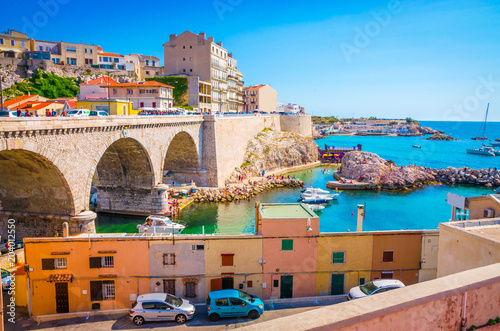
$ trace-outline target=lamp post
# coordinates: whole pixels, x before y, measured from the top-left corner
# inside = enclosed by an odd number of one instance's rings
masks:
[[[110,74],[108,71],[108,78],[107,82],[108,88],[108,114],[111,115],[110,102],[110,81],[109,74]]]
[[[3,109],[3,96],[2,79],[4,77],[0,76],[0,111],[4,110]]]

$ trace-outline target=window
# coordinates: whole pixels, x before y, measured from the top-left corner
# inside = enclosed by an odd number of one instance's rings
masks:
[[[22,48],[23,47],[24,49],[25,45],[25,41],[21,41],[20,43]]]
[[[90,281],[90,287],[91,301],[99,301],[109,299],[114,299],[115,297],[115,284],[114,280],[110,280],[112,281]]]
[[[395,272],[391,271],[383,271],[381,274],[381,279],[392,279],[393,277],[393,273]]]
[[[246,303],[242,300],[238,298],[230,297],[229,299],[231,303],[231,305],[236,306],[241,306],[245,304]]]
[[[192,46],[190,46],[190,49],[192,49]]]
[[[66,47],[66,51],[69,52],[76,52],[76,47]]]
[[[186,58],[183,58],[183,61],[186,61]]]
[[[87,48],[85,48],[84,51],[84,53],[87,53]]]
[[[117,95],[117,89],[113,89],[113,95]]]
[[[46,51],[51,51],[51,48],[48,46],[46,46]]]
[[[140,106],[141,108],[144,107],[144,102],[140,102]]]
[[[67,259],[65,258],[56,258],[55,261],[55,269],[66,269],[67,267]]]
[[[163,264],[166,265],[175,265],[176,261],[175,260],[175,254],[173,253],[165,253],[167,254],[163,254]]]
[[[394,260],[394,252],[392,251],[384,251],[383,254],[383,262],[393,262]]]
[[[155,307],[155,303],[153,302],[143,302],[142,305],[142,309],[150,310],[154,310],[156,309]]]
[[[194,70],[190,69],[190,73],[191,72]]]
[[[196,297],[196,283],[194,282],[187,282],[185,283],[186,289],[186,297],[188,298],[192,298]]]
[[[229,302],[227,298],[223,298],[221,299],[216,299],[215,302],[216,306],[229,306]]]
[[[149,64],[149,60],[145,60],[146,64],[147,67]]]
[[[11,46],[15,46],[15,41],[13,40],[11,40]]]
[[[192,245],[192,250],[204,250],[204,245]]]
[[[149,75],[149,71],[146,71],[146,75]]]
[[[4,39],[2,38],[0,38],[0,44],[3,45],[4,43]]]
[[[119,59],[118,58],[114,58],[113,61],[117,63],[119,62]]]
[[[110,268],[114,267],[114,257],[112,256],[103,256],[101,257],[91,257],[89,258],[89,262],[90,268]]]
[[[156,108],[156,102],[152,102],[152,108]]]
[[[41,51],[43,51],[43,46],[38,46],[38,50]]]
[[[91,50],[90,48],[90,54],[94,53],[93,52],[92,48]]]
[[[293,250],[293,239],[283,239],[282,242],[282,251],[289,251]]]
[[[52,259],[42,259],[42,270],[67,269],[67,259],[65,258],[54,258],[56,259],[50,258]]]
[[[183,69],[183,72],[186,72],[186,69]]]
[[[183,50],[184,49],[187,47],[183,46]]]
[[[273,282],[273,287],[277,288],[278,286],[279,288],[279,280],[277,279],[276,278]]]
[[[222,266],[233,266],[234,260],[233,262],[234,254],[221,254],[222,260]]]
[[[155,61],[153,59],[152,64],[152,66],[155,66]]]
[[[133,94],[133,90],[131,89],[127,89],[127,93],[128,95],[132,95]]]
[[[249,288],[253,287],[253,281],[247,281],[247,288]]]
[[[365,284],[365,278],[360,278],[359,281],[360,286],[361,285]]]
[[[332,263],[335,264],[341,264],[345,263],[345,252],[333,252],[332,257]]]
[[[192,57],[191,56],[189,60],[192,61]]]

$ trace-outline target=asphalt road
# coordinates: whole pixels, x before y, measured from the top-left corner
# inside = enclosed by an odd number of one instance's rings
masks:
[[[63,330],[67,331],[86,330],[128,330],[159,329],[168,328],[168,330],[222,330],[233,329],[248,325],[260,323],[278,318],[295,314],[314,309],[323,306],[330,305],[345,301],[345,299],[329,299],[327,300],[286,303],[282,303],[271,305],[265,304],[265,313],[255,320],[247,318],[235,318],[221,319],[216,322],[212,322],[208,319],[205,307],[197,307],[194,318],[186,323],[181,325],[174,322],[149,322],[145,323],[141,326],[134,325],[131,319],[126,315],[122,314],[103,316],[93,316],[86,318],[77,318],[39,323],[39,325],[32,319],[27,316],[26,309],[18,308],[16,316],[16,325],[5,320],[5,330]],[[7,297],[4,293],[4,302]]]

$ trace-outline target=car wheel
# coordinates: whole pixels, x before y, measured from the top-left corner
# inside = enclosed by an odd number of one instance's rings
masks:
[[[180,314],[175,317],[175,321],[179,324],[182,324],[186,322],[186,316],[182,314]]]
[[[218,321],[220,317],[217,313],[214,313],[210,315],[209,318],[212,322]]]
[[[135,316],[133,319],[134,324],[137,325],[142,325],[144,322],[144,318],[141,316]]]
[[[249,318],[253,319],[257,319],[259,317],[259,313],[255,310],[251,310],[248,315]]]

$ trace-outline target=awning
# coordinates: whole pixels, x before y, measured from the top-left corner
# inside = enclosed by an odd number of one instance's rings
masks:
[[[71,282],[73,277],[73,275],[71,274],[51,274],[47,280],[47,282]]]

